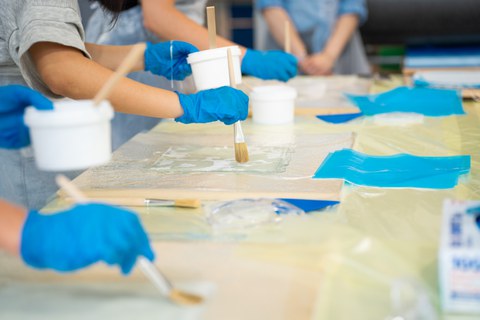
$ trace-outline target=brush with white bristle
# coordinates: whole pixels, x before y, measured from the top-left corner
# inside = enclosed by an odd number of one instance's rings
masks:
[[[240,121],[237,121],[234,125],[234,137],[235,157],[236,161],[240,163],[244,163],[249,161],[248,151]],[[236,88],[236,84],[235,75],[233,64],[233,58],[232,53],[230,48],[227,49],[228,67],[229,71],[230,85],[232,88]]]

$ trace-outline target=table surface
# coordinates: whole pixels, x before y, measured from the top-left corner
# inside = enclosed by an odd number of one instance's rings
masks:
[[[422,125],[380,127],[370,118],[361,118],[344,125],[332,125],[313,118],[300,118],[296,120],[314,127],[319,136],[355,132],[354,150],[374,155],[405,153],[428,156],[444,156],[466,154],[472,155],[472,171],[467,177],[463,177],[456,188],[449,190],[388,189],[355,186],[343,186],[340,206],[303,216],[284,217],[282,222],[243,229],[214,229],[206,222],[204,209],[135,208],[149,233],[157,256],[156,264],[179,287],[205,295],[208,302],[199,308],[187,309],[173,306],[156,295],[152,287],[136,269],[130,277],[120,277],[118,270],[99,264],[78,273],[66,275],[31,270],[21,265],[19,260],[6,255],[0,255],[0,318],[17,319],[96,319],[105,318],[130,319],[134,314],[136,319],[157,317],[164,319],[351,319],[353,314],[358,319],[392,319],[403,316],[452,319],[457,317],[441,313],[439,298],[437,255],[442,202],[445,198],[480,199],[480,103],[464,102],[466,115],[425,119]],[[378,82],[371,90],[379,92],[397,84],[396,80]],[[61,199],[56,199],[45,210],[53,210],[66,205]],[[95,187],[95,181],[90,179],[91,187]]]

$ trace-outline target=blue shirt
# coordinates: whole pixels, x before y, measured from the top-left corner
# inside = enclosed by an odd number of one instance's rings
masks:
[[[359,18],[361,23],[365,22],[367,18],[367,12],[365,0],[256,0],[256,8],[260,10],[272,7],[281,7],[287,12],[295,25],[296,29],[300,33],[306,44],[314,52],[321,52],[324,46],[331,34],[335,23],[340,16],[346,14],[356,14]]]

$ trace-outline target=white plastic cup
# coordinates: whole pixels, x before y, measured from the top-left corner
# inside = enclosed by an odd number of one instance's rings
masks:
[[[38,168],[47,171],[57,171],[78,170],[103,164],[109,161],[111,157],[111,126],[110,121],[113,117],[113,109],[108,101],[103,101],[98,107],[94,107],[91,100],[83,100],[77,101],[65,100],[54,103],[54,110],[39,110],[33,107],[27,107],[25,114],[25,123],[30,129],[30,135],[36,161]]]
[[[295,109],[295,100],[297,96],[297,91],[292,87],[284,85],[274,85],[270,86],[260,86],[254,87],[250,94],[250,98],[253,117],[252,115],[253,122],[260,124],[275,125],[292,123],[294,119]]]
[[[218,88],[224,86],[230,86],[228,63],[227,53],[227,49],[230,48],[232,52],[233,60],[233,65],[235,72],[235,79],[237,84],[240,84],[242,81],[240,63],[240,58],[241,52],[238,46],[232,46],[228,47],[225,47],[201,51],[189,54],[187,60],[187,62],[191,65],[192,73],[197,91]]]

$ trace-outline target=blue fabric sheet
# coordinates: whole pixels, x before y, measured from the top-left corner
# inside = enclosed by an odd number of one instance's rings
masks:
[[[377,187],[421,188],[442,189],[452,188],[457,184],[459,176],[463,174],[467,174],[470,170],[470,156],[432,157],[424,157],[405,154],[399,154],[388,156],[371,156],[349,149],[344,149],[329,154],[315,173],[314,178],[323,179],[344,179],[353,184]]]
[[[343,123],[348,122],[364,115],[361,113],[349,113],[347,114],[342,114],[322,115],[317,115],[316,117],[321,120],[330,123],[335,124],[339,124]]]
[[[445,116],[457,114],[464,114],[460,92],[453,90],[426,88],[397,87],[397,88],[380,94],[370,95],[356,95],[346,94],[347,98],[360,109],[363,114],[368,116],[372,115],[395,112],[399,112],[418,113],[427,116]]]
[[[309,212],[323,209],[327,207],[335,205],[340,203],[337,201],[317,200],[295,199],[289,199],[284,198],[280,199],[293,205],[301,209],[305,212]]]

